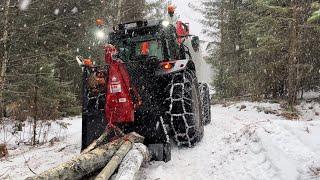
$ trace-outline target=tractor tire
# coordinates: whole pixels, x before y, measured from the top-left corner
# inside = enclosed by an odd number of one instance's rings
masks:
[[[165,118],[167,123],[169,123],[173,137],[173,139],[177,142],[178,146],[185,146],[192,147],[203,138],[204,131],[204,127],[201,112],[202,106],[200,97],[199,86],[196,76],[194,71],[186,70],[172,75],[171,81],[166,90],[169,97],[166,99],[164,104],[166,109]]]
[[[207,125],[211,123],[211,103],[209,91],[209,87],[207,83],[200,83],[200,92],[202,103],[202,113],[204,125]]]

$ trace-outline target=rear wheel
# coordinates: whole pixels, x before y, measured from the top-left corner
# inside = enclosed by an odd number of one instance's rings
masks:
[[[165,100],[166,114],[166,122],[169,122],[172,130],[174,140],[178,143],[179,146],[185,146],[192,147],[197,142],[201,141],[203,136],[204,130],[201,112],[202,106],[200,98],[199,86],[194,71],[189,70],[185,70],[185,71],[174,74],[170,83],[167,88],[168,93],[169,97]]]
[[[200,94],[202,102],[202,111],[203,121],[205,125],[210,124],[211,122],[211,104],[210,100],[209,87],[207,83],[200,83]]]

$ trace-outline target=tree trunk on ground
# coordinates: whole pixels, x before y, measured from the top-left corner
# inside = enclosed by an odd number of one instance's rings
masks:
[[[9,42],[8,27],[9,29],[9,16],[10,0],[6,0],[5,2],[4,9],[4,21],[3,40],[3,45],[4,55],[1,62],[0,84],[0,118],[3,117],[4,107],[3,93],[5,85],[6,77],[5,79],[7,69],[7,65],[9,61],[9,50],[8,46]]]
[[[87,148],[82,151],[82,154],[88,153],[89,152],[101,145],[102,145],[105,140],[107,139],[108,135],[107,133],[103,133],[97,140],[93,141],[94,142],[90,144]]]
[[[108,180],[114,173],[117,168],[121,162],[122,160],[130,150],[131,149],[133,145],[132,145],[133,143],[129,141],[125,141],[121,146],[114,156],[112,158],[108,164],[107,165],[96,178],[96,180]]]
[[[27,179],[32,180],[41,180],[43,179],[50,180],[61,179],[59,180],[74,179],[80,179],[105,167],[107,163],[111,160],[114,155],[121,146],[126,140],[133,142],[142,143],[144,139],[143,137],[135,133],[131,133],[120,139],[114,141],[105,145],[103,145],[87,153],[82,154],[68,162],[62,164],[54,168],[40,174],[40,175],[33,177]]]
[[[139,170],[141,166],[144,161],[149,161],[149,156],[147,148],[144,144],[134,144],[134,145],[133,149],[129,151],[129,152],[125,157],[122,162],[120,166],[117,174],[115,178],[115,180],[134,180],[139,179],[138,176]]]
[[[59,179],[63,180],[70,179],[79,179],[104,167],[106,163],[110,160],[116,151],[121,145],[123,142],[123,140],[119,140],[107,145],[102,146],[88,153],[79,156],[70,161],[60,165],[37,176],[32,178],[28,178],[31,180],[39,180],[43,179],[50,180]]]

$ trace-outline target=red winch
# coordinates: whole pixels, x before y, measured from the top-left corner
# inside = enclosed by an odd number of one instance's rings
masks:
[[[140,103],[141,102],[134,102],[134,97],[130,97],[133,96],[138,97],[137,93],[132,89],[130,82],[130,77],[126,67],[124,63],[119,59],[114,58],[117,53],[116,48],[112,45],[105,45],[105,62],[108,66],[108,77],[106,78],[107,82],[106,98],[105,111],[106,119],[109,125],[112,125],[116,123],[127,123],[134,122],[134,114],[135,110]]]

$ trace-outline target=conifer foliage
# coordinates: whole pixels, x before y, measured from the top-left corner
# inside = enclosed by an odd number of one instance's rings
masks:
[[[101,44],[94,36],[95,26],[95,20],[101,18],[105,20],[107,26],[111,26],[121,22],[130,21],[144,18],[148,13],[153,12],[155,8],[159,8],[159,4],[149,4],[142,0],[137,1],[125,0],[51,0],[43,0],[39,1],[31,0],[2,0],[0,3],[0,67],[1,74],[0,83],[0,110],[0,117],[7,117],[23,121],[29,117],[44,120],[79,114],[81,101],[81,69],[78,65],[75,59],[76,55],[80,55],[86,58],[92,58],[96,63],[103,62]]]
[[[209,56],[209,60],[214,66],[216,70],[216,75],[214,83],[219,97],[229,97],[249,95],[253,98],[257,100],[264,98],[286,98],[290,104],[296,103],[297,97],[302,92],[319,89],[320,83],[319,61],[320,31],[319,25],[309,23],[308,19],[319,7],[318,1],[308,0],[301,1],[295,0],[292,1],[282,0],[202,0],[202,11],[204,18],[202,22],[206,27],[204,32],[215,40],[208,45]],[[317,12],[312,16],[315,20],[309,20],[316,21]]]

